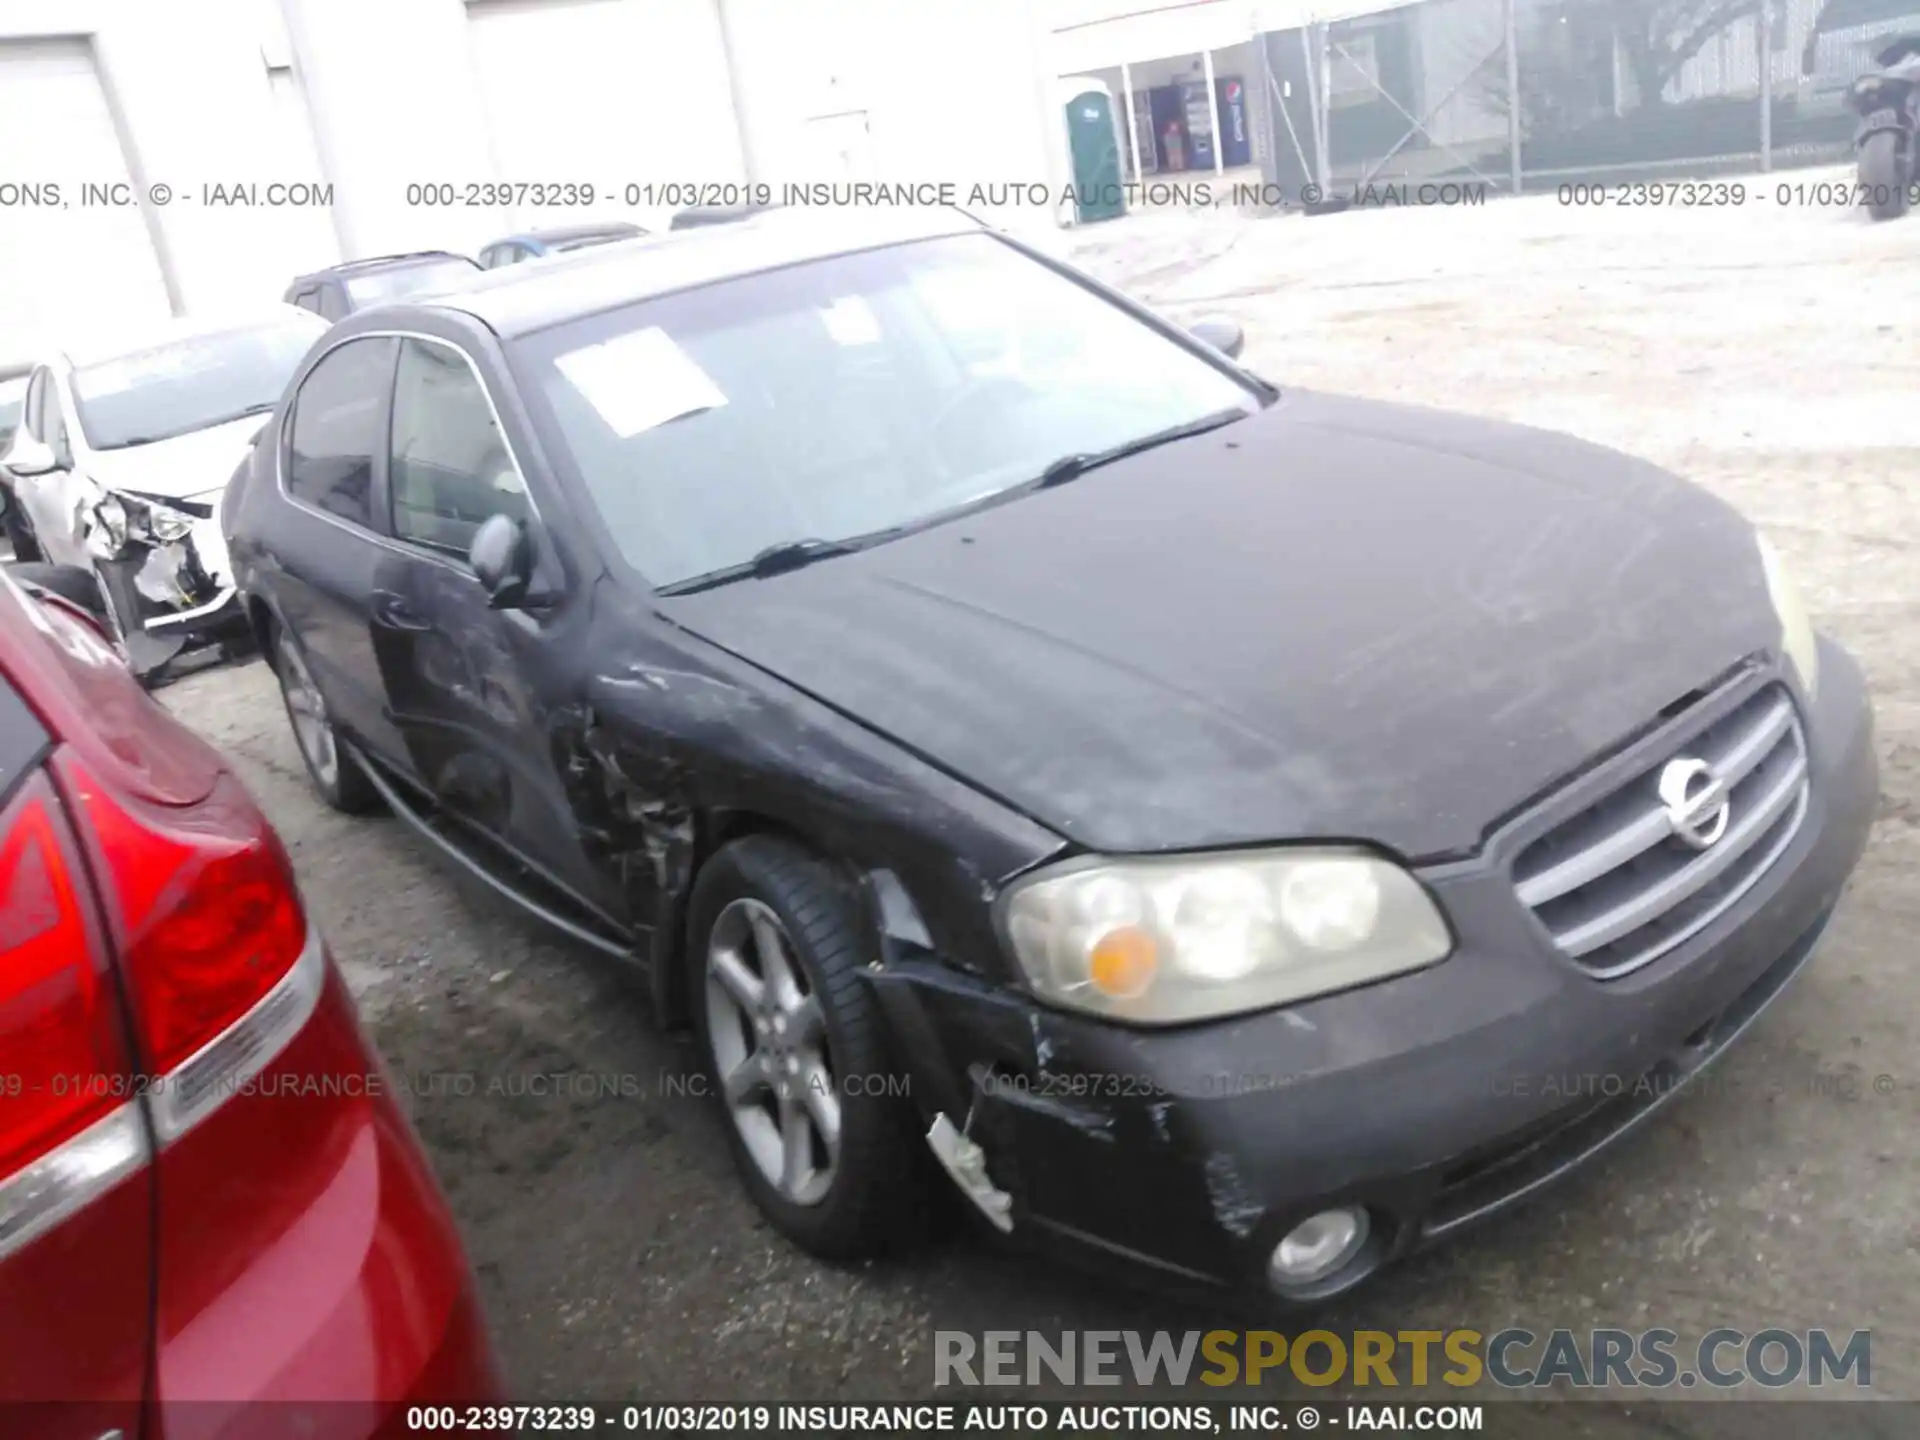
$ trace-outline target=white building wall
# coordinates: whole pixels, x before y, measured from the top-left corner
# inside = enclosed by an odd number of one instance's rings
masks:
[[[423,248],[470,248],[483,243],[507,223],[502,209],[422,205],[409,201],[408,185],[444,182],[459,186],[495,178],[487,140],[487,119],[469,50],[466,7],[461,0],[282,0],[295,65],[308,100],[318,153],[335,187],[335,219],[347,257]]]
[[[754,179],[779,189],[792,182],[867,179],[956,186],[963,199],[974,187],[1043,186],[1057,194],[1066,177],[1064,122],[1053,114],[1042,12],[1033,0],[723,0],[747,152]],[[1035,217],[1015,211],[991,217],[1018,223]]]
[[[467,39],[485,110],[493,173],[513,185],[512,226],[531,229],[589,219],[628,219],[647,228],[663,228],[675,210],[688,203],[724,203],[727,190],[706,194],[705,188],[737,185],[746,175],[724,37],[715,0],[468,0]],[[518,186],[557,182],[593,186],[598,199],[585,207],[545,208]]]
[[[1116,0],[1100,0],[1098,7],[1087,0],[1053,0],[1054,5],[1068,8],[1054,11],[1052,58],[1061,73],[1081,73],[1119,65],[1190,56],[1204,49],[1221,49],[1247,42],[1259,28],[1258,7],[1247,0],[1209,0],[1150,9]],[[1094,18],[1103,10],[1114,12],[1111,18]]]
[[[147,0],[0,0],[0,48],[18,68],[8,92],[25,116],[7,115],[0,146],[7,178],[39,176],[61,184],[63,206],[12,203],[0,211],[0,333],[39,333],[50,327],[109,326],[126,308],[192,310],[276,300],[286,281],[285,256],[312,234],[313,217],[284,209],[208,204],[206,186],[242,187],[306,177],[289,176],[262,46],[262,28],[252,0],[203,0],[163,5]],[[31,53],[33,41],[55,42],[50,53],[90,55],[120,144],[111,164],[76,149],[62,127],[43,114],[36,124],[29,75],[46,72]],[[116,262],[160,278],[157,302],[133,301],[102,267]],[[109,217],[77,200],[82,184],[128,183],[126,213]]]
[[[68,203],[0,209],[0,336],[108,322],[129,311],[190,312],[277,301],[294,275],[345,258],[424,247],[473,250],[503,232],[615,212],[658,224],[666,207],[627,207],[624,186],[856,179],[952,183],[957,189],[1043,187],[1056,196],[1069,175],[1064,125],[1054,105],[1045,12],[1035,0],[0,0],[0,61],[15,82],[0,99],[4,178],[59,181]],[[588,182],[612,197],[591,211],[464,203],[469,184],[496,182]],[[97,71],[100,96],[87,130],[100,144],[80,153],[61,126],[34,123],[55,102],[77,115],[89,90],[48,79],[52,54],[65,66]],[[73,200],[81,184],[122,185],[132,203],[119,215],[82,210]],[[262,195],[271,183],[309,185],[318,204],[270,206]],[[422,204],[418,185],[454,186],[454,204]],[[1023,225],[1047,214],[985,207],[986,218]],[[209,186],[256,203],[209,201]]]

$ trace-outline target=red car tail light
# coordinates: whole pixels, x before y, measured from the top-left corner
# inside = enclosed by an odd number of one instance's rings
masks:
[[[324,983],[324,953],[308,925],[288,860],[271,827],[238,781],[223,773],[206,798],[188,807],[161,805],[111,788],[70,751],[61,751],[53,765],[75,812],[82,816],[125,976],[134,1032],[152,1081],[145,1087],[159,1141],[173,1140],[261,1070],[307,1020]]]
[[[7,1072],[0,1075],[0,1256],[15,1250],[118,1181],[148,1159],[148,1140],[133,1097],[118,989],[95,926],[82,867],[56,794],[43,773],[28,779],[0,817],[0,1056]]]

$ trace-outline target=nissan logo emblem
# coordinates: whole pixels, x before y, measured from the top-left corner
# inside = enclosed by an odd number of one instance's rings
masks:
[[[1673,834],[1692,849],[1703,851],[1717,843],[1726,832],[1730,817],[1730,804],[1727,786],[1707,761],[1696,758],[1679,758],[1668,763],[1659,774],[1658,792]]]

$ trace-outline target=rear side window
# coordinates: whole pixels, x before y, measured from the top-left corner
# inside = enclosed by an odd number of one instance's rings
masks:
[[[483,387],[463,353],[452,346],[403,340],[395,385],[391,432],[390,487],[394,536],[464,556],[482,522],[501,512],[523,522],[530,515],[525,484],[511,457]]]
[[[392,374],[393,340],[384,336],[350,341],[331,351],[309,372],[294,398],[285,468],[287,493],[302,503],[361,526],[371,528],[373,458],[380,449],[383,403]]]

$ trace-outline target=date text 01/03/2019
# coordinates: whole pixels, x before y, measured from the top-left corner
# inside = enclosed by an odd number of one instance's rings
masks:
[[[612,185],[566,179],[562,181],[515,181],[417,182],[406,185],[405,204],[430,208],[578,208],[607,204],[641,208],[752,208],[772,205],[776,193],[768,184],[664,184],[633,182]]]

